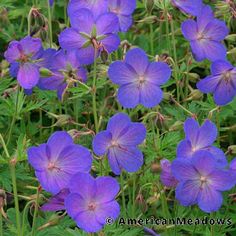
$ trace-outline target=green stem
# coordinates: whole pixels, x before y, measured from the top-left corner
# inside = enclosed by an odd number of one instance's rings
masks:
[[[163,1],[164,7],[165,22],[166,31],[166,35],[167,45],[168,51],[170,54],[170,46],[169,31],[169,26],[168,13],[168,9],[167,9],[165,1]]]
[[[97,110],[96,101],[96,86],[97,70],[97,63],[96,56],[97,52],[95,51],[94,67],[93,70],[93,81],[92,94],[92,98],[93,114],[94,118],[95,128],[96,133],[100,132],[99,131],[98,122]]]
[[[24,229],[27,215],[26,214],[28,213],[28,209],[34,201],[35,200],[32,200],[28,202],[25,206],[23,211],[22,222],[22,229],[21,236],[24,236]]]
[[[52,47],[53,40],[52,31],[52,24],[51,9],[50,4],[48,0],[47,0],[48,8],[48,21],[49,29],[49,33],[50,47]]]
[[[150,24],[150,41],[151,55],[154,56],[154,35],[153,26],[154,25]]]
[[[15,124],[18,111],[19,94],[20,90],[19,85],[17,88],[16,100],[15,105],[15,111],[13,116],[12,121],[10,125],[10,127],[7,140],[6,145],[8,145],[10,141],[11,137],[14,124]]]
[[[39,195],[39,188],[41,187],[38,187],[37,190],[36,200],[35,204],[35,208],[34,212],[33,219],[32,227],[31,236],[34,236],[35,234],[36,227],[35,229],[36,225],[36,220],[38,212]]]
[[[126,210],[125,195],[124,180],[124,176],[123,172],[121,172],[120,177],[121,184],[122,198],[122,206],[124,214],[124,217],[126,217]]]
[[[136,191],[136,178],[135,177],[137,176],[134,176],[133,181],[133,190],[132,194],[133,198],[132,201],[133,199],[133,204],[132,213],[133,217],[135,217],[135,213],[136,205],[135,201],[136,199],[136,193],[135,195]]]
[[[174,23],[172,19],[171,22],[171,28],[172,44],[173,49],[174,63],[175,61],[174,65],[175,69],[174,67],[174,74],[176,82],[177,94],[177,100],[179,103],[180,99],[180,95],[179,78],[179,71],[177,55],[176,45],[175,34]]]
[[[1,134],[0,135],[0,141],[2,145],[7,158],[9,161],[9,165],[11,176],[13,188],[14,200],[15,205],[16,219],[17,231],[17,235],[20,236],[21,229],[20,218],[19,204],[17,192],[16,174],[15,169],[16,162],[17,162],[15,158],[13,159],[11,159],[5,142]]]

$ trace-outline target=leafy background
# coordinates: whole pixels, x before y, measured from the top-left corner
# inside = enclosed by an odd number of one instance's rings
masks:
[[[203,213],[195,206],[186,208],[179,205],[174,198],[174,191],[163,187],[160,182],[160,159],[165,158],[171,160],[175,159],[176,146],[184,136],[182,125],[186,118],[190,116],[197,117],[200,123],[209,118],[218,125],[219,135],[216,145],[222,148],[227,154],[229,161],[235,156],[236,150],[236,115],[236,99],[228,105],[220,108],[215,105],[211,95],[203,95],[196,88],[196,83],[199,79],[209,75],[210,62],[196,63],[192,57],[188,42],[182,36],[180,28],[181,23],[188,17],[172,6],[169,0],[144,0],[137,2],[137,8],[134,14],[134,24],[128,33],[119,34],[122,41],[119,50],[111,55],[106,63],[98,61],[97,80],[97,103],[100,126],[100,130],[104,129],[110,117],[119,111],[127,112],[134,121],[143,121],[147,127],[148,133],[145,143],[141,147],[145,157],[145,163],[139,172],[134,174],[124,173],[123,191],[118,195],[118,200],[121,206],[121,217],[142,218],[172,218],[176,217],[199,218],[207,217],[220,218],[231,218],[233,223],[229,225],[213,226],[208,225],[192,226],[159,225],[147,226],[164,235],[236,235],[236,210],[235,199],[229,195],[235,193],[235,188],[224,194],[224,204],[218,212],[210,215]],[[32,221],[38,184],[32,168],[27,163],[26,149],[30,146],[45,142],[52,133],[57,130],[66,130],[75,137],[76,142],[91,149],[91,143],[94,133],[94,124],[91,105],[91,92],[82,87],[72,88],[66,99],[62,102],[58,101],[55,92],[36,89],[32,96],[25,96],[22,90],[17,91],[17,81],[9,76],[8,65],[3,56],[9,42],[15,39],[19,40],[27,35],[28,30],[36,37],[41,37],[45,48],[49,47],[48,32],[48,17],[47,0],[1,0],[0,5],[0,131],[6,143],[11,158],[16,158],[16,172],[18,193],[21,215],[21,220],[25,222],[23,236],[31,235]],[[122,59],[126,51],[132,46],[139,46],[147,52],[151,60],[165,61],[172,67],[172,78],[163,88],[165,92],[165,97],[161,104],[151,110],[139,106],[132,110],[122,110],[116,99],[116,86],[111,83],[107,76],[107,70],[110,63],[115,60]],[[62,212],[52,213],[39,212],[36,223],[36,235],[63,236],[87,235],[76,227],[74,222]],[[7,193],[7,203],[4,207],[7,217],[3,222],[4,236],[11,236],[17,234],[11,179],[9,168],[10,161],[0,146],[0,188]],[[234,64],[236,57],[236,22],[235,18],[236,4],[230,8],[226,1],[203,1],[212,6],[217,17],[225,21],[230,29],[230,35],[226,38],[225,43],[228,49],[228,59]],[[69,23],[66,12],[67,1],[56,0],[52,11],[53,47],[58,48],[57,36]],[[142,225],[120,225],[116,222],[112,225],[106,226],[98,235],[113,235],[128,236],[145,235]],[[39,17],[32,17],[31,22],[27,22],[33,5],[39,13]],[[99,175],[99,164],[95,159],[92,170],[95,175]],[[39,197],[41,205],[49,196],[44,190]],[[89,77],[92,77],[93,67],[88,67]],[[106,174],[113,175],[106,165]],[[88,86],[92,87],[92,80],[88,79]]]

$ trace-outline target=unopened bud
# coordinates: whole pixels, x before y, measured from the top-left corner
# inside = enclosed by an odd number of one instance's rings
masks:
[[[147,210],[147,203],[146,203],[142,194],[143,193],[139,193],[136,198],[135,201],[136,204],[141,208],[142,212],[146,212]]]
[[[233,155],[236,154],[236,145],[232,145],[228,147],[228,153],[233,154]]]
[[[58,118],[57,123],[56,121],[55,126],[63,126],[70,123],[72,118],[70,117],[72,116],[66,115],[59,115]]]
[[[161,168],[159,164],[157,163],[152,163],[151,166],[151,172],[154,173],[159,173],[161,170]]]
[[[154,0],[146,0],[145,6],[148,13],[151,14],[154,7]]]
[[[181,130],[183,125],[184,124],[180,121],[176,121],[169,129],[169,131],[174,131]]]
[[[152,24],[158,22],[158,20],[157,16],[148,16],[144,18],[143,19],[138,21],[138,22],[143,23]]]
[[[108,54],[107,50],[103,49],[101,52],[101,58],[104,64],[105,63],[106,63],[108,59]]]

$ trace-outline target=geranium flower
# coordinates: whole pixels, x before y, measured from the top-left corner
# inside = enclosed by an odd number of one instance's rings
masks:
[[[116,14],[119,19],[119,23],[120,29],[121,32],[125,32],[129,29],[132,24],[132,14],[134,11],[136,7],[136,0],[123,1],[121,0],[109,0],[109,10],[115,14]]]
[[[31,89],[36,86],[39,80],[40,75],[38,62],[38,54],[42,49],[42,44],[40,39],[38,38],[33,38],[29,36],[26,37],[19,41],[12,41],[9,45],[7,50],[4,55],[7,61],[12,65],[10,71],[12,75],[17,75],[17,79],[20,85],[25,89]]]
[[[68,50],[77,49],[78,53],[78,58],[82,64],[89,64],[93,62],[95,58],[95,51],[97,57],[100,53],[104,52],[109,54],[117,49],[120,43],[119,37],[115,34],[119,31],[119,24],[118,19],[116,15],[112,13],[106,13],[101,15],[96,19],[93,15],[91,11],[87,9],[81,9],[75,12],[70,18],[71,24],[72,27],[66,29],[60,34],[59,38],[59,42],[62,48]]]
[[[177,148],[177,158],[192,158],[195,153],[201,150],[204,150],[210,152],[217,160],[218,165],[221,166],[225,166],[227,165],[227,161],[223,151],[220,149],[214,146],[212,146],[217,137],[217,128],[214,123],[213,124],[210,120],[206,120],[202,126],[200,127],[197,121],[196,121],[192,118],[188,118],[185,122],[184,124],[185,138],[184,140],[180,142]]]
[[[74,13],[81,9],[85,8],[91,11],[93,14],[95,18],[95,19],[101,15],[108,12],[108,0],[70,0],[68,6],[68,13],[69,17],[72,17]]]
[[[113,172],[118,175],[120,174],[122,169],[124,169],[129,172],[134,172],[138,170],[142,166],[143,162],[143,155],[141,151],[136,147],[144,141],[146,134],[146,129],[144,125],[140,123],[131,122],[130,118],[126,114],[122,113],[118,113],[112,117],[109,121],[107,126],[107,130],[101,132],[96,135],[93,140],[93,149],[96,155],[100,156],[107,155],[110,166]]]
[[[231,189],[234,185],[234,182],[231,175],[230,175],[229,171],[217,169],[217,165],[216,160],[209,152],[205,151],[200,151],[195,153],[192,159],[177,159],[173,161],[172,166],[172,172],[175,178],[179,181],[178,185],[176,189],[176,197],[179,201],[181,205],[186,206],[197,204],[202,211],[210,213],[211,212],[216,211],[222,206],[223,198],[221,192]]]
[[[65,205],[68,215],[72,217],[76,222],[78,227],[82,229],[87,232],[96,232],[102,229],[102,228],[106,223],[106,218],[111,218],[114,220],[119,216],[120,210],[119,204],[114,200],[119,191],[119,185],[115,178],[109,177],[97,177],[95,180],[91,175],[84,173],[79,173],[71,178],[69,187],[71,194],[69,194],[65,201]]]
[[[200,13],[202,9],[203,5],[202,0],[171,0],[172,4],[178,8],[185,13],[195,16],[198,16]]]
[[[214,100],[217,105],[225,105],[233,100],[233,99],[236,95],[236,68],[232,66],[229,62],[220,60],[212,63],[211,68],[211,74],[213,75],[208,76],[199,82],[197,84],[197,88],[204,93],[213,93],[214,97]]]
[[[158,105],[161,101],[163,97],[163,93],[159,86],[167,82],[171,75],[171,71],[169,67],[166,63],[160,62],[149,62],[148,58],[145,52],[142,49],[136,48],[129,51],[125,57],[124,61],[117,61],[110,65],[108,72],[109,77],[112,82],[120,86],[118,93],[118,99],[122,106],[126,108],[133,108],[140,104],[144,106],[149,108]]]
[[[87,78],[87,72],[81,65],[77,57],[77,54],[75,50],[69,51],[60,50],[60,51],[56,53],[53,59],[48,67],[51,71],[52,72],[52,76],[47,78],[41,78],[39,82],[38,87],[45,90],[57,90],[58,97],[61,101],[63,97],[63,95],[68,87],[76,85],[76,81],[85,82],[86,82]]]
[[[28,160],[31,165],[35,170],[35,174],[39,181],[41,185],[45,190],[54,194],[58,193],[63,189],[68,187],[69,180],[75,173],[80,172],[89,172],[91,168],[92,161],[92,157],[90,151],[84,147],[73,143],[73,139],[71,137],[67,132],[63,131],[57,131],[49,138],[46,144],[42,144],[37,147],[32,147],[28,149]]]
[[[160,179],[163,185],[170,188],[175,187],[176,187],[178,182],[173,175],[171,169],[171,163],[170,161],[166,159],[162,159],[161,162],[161,170]]]
[[[184,36],[190,43],[194,58],[198,61],[201,61],[205,59],[209,59],[211,61],[220,60],[224,60],[226,57],[226,47],[220,42],[229,34],[229,30],[224,22],[219,20],[215,18],[210,6],[204,6],[201,12],[198,16],[196,21],[192,20],[187,20],[182,23],[182,32]]]

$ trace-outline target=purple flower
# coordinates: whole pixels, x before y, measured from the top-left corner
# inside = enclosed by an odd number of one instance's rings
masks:
[[[51,7],[53,6],[54,2],[54,0],[48,0]]]
[[[41,78],[38,85],[40,89],[49,90],[57,90],[58,97],[61,101],[63,97],[63,95],[68,87],[76,85],[76,81],[86,82],[87,78],[87,74],[86,70],[82,67],[77,58],[77,55],[75,50],[65,52],[64,50],[60,50],[60,51],[56,53],[53,59],[48,68],[52,71],[52,76],[47,78]]]
[[[95,179],[89,174],[79,173],[72,177],[70,184],[70,190],[71,194],[66,198],[65,202],[65,206],[68,213],[76,222],[78,227],[82,229],[87,232],[96,232],[100,230],[106,224],[106,219],[110,217],[114,220],[119,216],[120,210],[119,204],[114,200],[119,191],[119,185],[115,178],[109,177],[99,177]]]
[[[209,152],[205,151],[200,151],[195,153],[192,159],[176,159],[172,164],[172,172],[175,177],[179,182],[179,183],[176,189],[176,197],[179,201],[181,205],[186,206],[197,204],[202,211],[209,212],[217,211],[221,207],[223,200],[222,196],[221,191],[225,191],[230,189],[234,186],[234,182],[231,176],[228,171],[218,169],[217,166],[216,160]]]
[[[172,4],[177,7],[182,11],[185,13],[195,16],[198,16],[200,13],[203,5],[202,0],[172,0]]]
[[[109,10],[115,14],[116,14],[119,19],[119,23],[120,29],[121,32],[125,32],[129,29],[132,24],[132,14],[134,11],[136,7],[136,0],[123,1],[121,0],[109,0]]]
[[[107,130],[101,132],[96,135],[93,140],[93,149],[96,155],[100,156],[107,155],[110,166],[113,172],[118,175],[120,174],[123,168],[129,172],[134,172],[138,170],[142,166],[143,162],[143,155],[141,151],[136,147],[144,141],[146,134],[146,129],[144,125],[140,123],[131,122],[130,118],[126,114],[122,113],[118,113],[112,117],[109,121],[107,126]]]
[[[235,185],[236,183],[236,158],[235,158],[231,161],[230,166],[230,168],[229,169],[232,176],[235,181]]]
[[[37,85],[40,76],[39,67],[37,64],[37,55],[42,49],[42,44],[40,39],[28,36],[19,41],[12,41],[9,45],[7,50],[4,55],[6,59],[11,65],[10,73],[13,75],[17,75],[17,79],[20,85],[25,89],[31,89],[35,86]]]
[[[182,32],[184,36],[190,43],[191,47],[194,57],[197,61],[201,61],[205,59],[209,59],[211,61],[219,60],[223,60],[226,56],[226,47],[220,42],[228,35],[229,31],[225,23],[225,22],[219,20],[215,18],[210,6],[204,6],[201,13],[197,18],[197,21],[192,20],[192,19],[184,21],[182,24]]]
[[[162,171],[160,175],[160,179],[163,185],[170,188],[174,187],[175,188],[177,186],[178,182],[173,175],[171,169],[171,162],[168,160],[167,159],[163,159],[162,161],[161,159],[161,167]]]
[[[43,211],[56,211],[65,210],[65,206],[64,202],[66,198],[69,194],[70,193],[69,189],[62,189],[59,193],[51,197],[48,202],[43,205],[40,209]]]
[[[192,118],[188,118],[185,122],[184,124],[185,138],[184,140],[180,142],[177,148],[177,158],[192,158],[195,153],[201,150],[204,150],[210,152],[217,160],[218,165],[221,166],[225,166],[227,165],[227,161],[223,151],[220,149],[214,146],[212,146],[217,137],[217,129],[215,125],[215,124],[208,120],[207,119],[201,127],[200,127],[198,123]]]
[[[212,63],[211,68],[211,74],[213,75],[208,76],[199,82],[197,84],[197,88],[204,93],[213,93],[214,97],[214,100],[217,105],[225,105],[230,102],[231,102],[236,95],[236,67],[233,67],[228,61],[224,61],[220,60]]]
[[[97,19],[93,16],[92,12],[87,9],[82,9],[77,11],[70,17],[71,23],[72,28],[67,28],[60,34],[59,38],[59,42],[62,48],[68,50],[77,49],[78,53],[78,58],[82,64],[90,64],[94,61],[95,57],[95,51],[97,56],[104,52],[106,53],[110,53],[116,50],[120,44],[120,40],[116,33],[118,32],[119,28],[119,24],[118,19],[116,15],[112,13],[107,13],[100,15]]]
[[[101,15],[108,12],[108,0],[70,0],[68,6],[68,13],[69,17],[72,17],[75,12],[84,8],[90,10],[93,14],[96,20],[100,15]]]
[[[91,168],[92,161],[92,157],[90,151],[84,147],[73,143],[73,139],[71,137],[67,132],[61,131],[57,131],[49,138],[46,144],[42,144],[37,147],[32,147],[28,149],[28,160],[31,165],[35,170],[35,174],[43,188],[47,191],[55,194],[59,193],[61,189],[67,188],[70,179],[75,173],[80,172],[89,172]]]
[[[139,104],[149,108],[158,105],[161,101],[163,97],[163,93],[161,89],[160,90],[160,85],[164,84],[169,79],[171,75],[171,71],[169,67],[166,63],[160,62],[149,62],[148,58],[145,52],[142,49],[136,48],[129,51],[126,56],[124,61],[117,61],[110,65],[108,72],[109,77],[113,83],[120,85],[118,92],[118,99],[122,106],[126,108],[133,108]]]
[[[145,227],[144,226],[144,231],[148,233],[149,235],[156,236],[161,236],[158,234],[153,230],[149,228]]]

